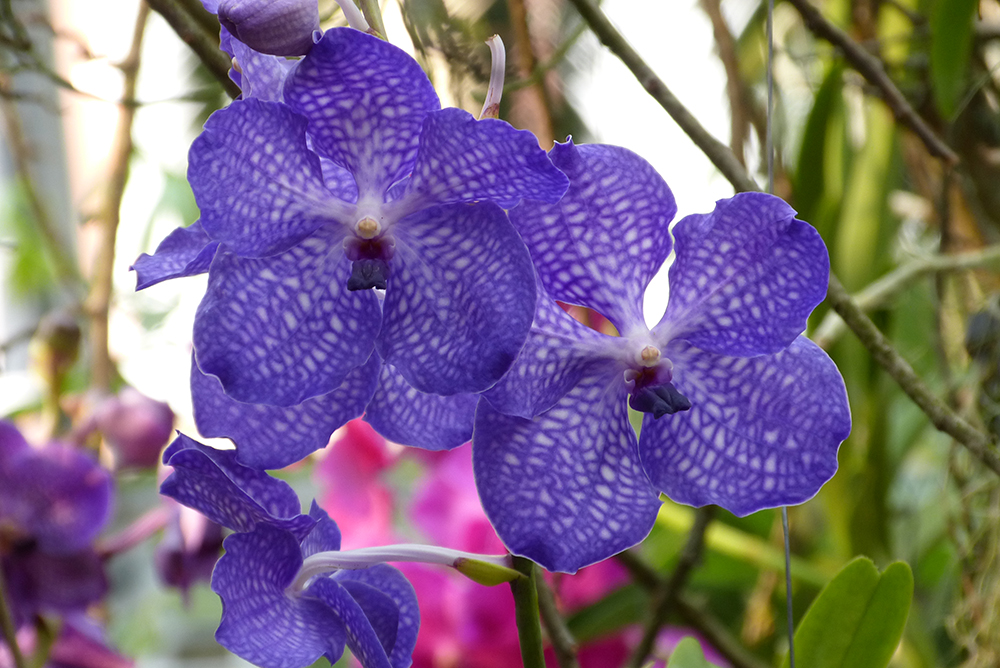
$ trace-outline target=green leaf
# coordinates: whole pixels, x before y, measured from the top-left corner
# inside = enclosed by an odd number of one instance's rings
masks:
[[[700,643],[694,638],[689,636],[682,639],[676,646],[670,657],[667,668],[712,668],[712,665],[705,659]]]
[[[909,566],[903,562],[894,562],[880,575],[873,562],[861,556],[848,564],[818,595],[795,632],[796,664],[813,668],[886,668],[902,636],[913,594],[913,577]],[[787,656],[782,666],[790,665]]]
[[[942,115],[948,120],[956,113],[958,104],[966,87],[966,76],[972,49],[972,42],[974,25],[973,20],[979,4],[979,0],[937,0],[930,19],[931,37],[930,63],[931,77],[935,102]]]

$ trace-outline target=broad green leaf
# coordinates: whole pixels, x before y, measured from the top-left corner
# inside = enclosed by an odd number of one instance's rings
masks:
[[[843,67],[838,64],[831,67],[817,92],[804,129],[795,178],[794,205],[802,219],[816,225],[824,195],[829,189],[826,157],[828,129],[838,111],[842,113],[842,85]],[[819,230],[825,239],[829,241],[832,230]],[[840,174],[834,174],[828,178],[839,178]],[[841,193],[837,192],[838,200]]]
[[[913,577],[909,566],[903,562],[894,562],[880,575],[873,562],[860,556],[848,564],[821,592],[809,609],[795,633],[796,664],[813,668],[886,668],[900,641],[906,622],[913,594]],[[789,663],[787,656],[782,666],[787,667]]]
[[[966,86],[966,78],[971,52],[973,33],[973,20],[979,4],[979,0],[936,0],[930,20],[931,37],[930,66],[934,97],[938,109],[946,119],[950,119],[958,110],[958,106]]]
[[[643,619],[649,600],[649,595],[637,585],[627,585],[610,593],[600,600],[572,614],[567,620],[567,626],[578,642],[584,643],[599,637],[608,635],[630,624],[638,623]]]
[[[699,643],[695,638],[689,636],[682,639],[676,646],[670,657],[667,668],[712,668],[712,665],[705,658],[701,647]]]

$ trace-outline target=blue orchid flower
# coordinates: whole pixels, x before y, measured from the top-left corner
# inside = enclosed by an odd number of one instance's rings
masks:
[[[778,197],[748,192],[720,202],[712,214],[687,216],[674,227],[675,249],[667,228],[677,209],[668,186],[646,161],[623,148],[597,145],[575,146],[570,142],[551,150],[552,162],[571,178],[570,190],[557,205],[527,200],[509,214],[530,249],[538,275],[539,297],[531,335],[510,373],[479,402],[473,440],[475,474],[483,506],[507,548],[554,571],[574,572],[640,542],[652,528],[662,491],[675,501],[696,506],[715,503],[738,515],[809,500],[836,471],[838,446],[851,431],[846,389],[837,368],[821,349],[801,335],[811,310],[826,296],[829,259],[820,235]],[[645,288],[673,248],[677,255],[669,270],[669,302],[663,319],[650,331],[641,311]],[[576,323],[555,301],[593,308],[613,322],[621,336],[607,336]],[[644,413],[639,438],[629,424],[628,408]]]
[[[300,668],[310,665],[322,656],[336,664],[347,646],[365,668],[407,668],[410,664],[419,626],[419,612],[413,587],[397,569],[381,563],[359,570],[344,570],[312,576],[302,583],[297,580],[305,558],[340,549],[340,533],[334,521],[314,502],[308,515],[299,513],[299,500],[290,486],[262,472],[239,465],[232,451],[215,450],[182,435],[164,452],[164,461],[174,470],[161,487],[162,493],[237,532],[224,540],[225,554],[218,562],[212,577],[212,588],[223,601],[223,614],[215,639],[233,653],[263,668]]]

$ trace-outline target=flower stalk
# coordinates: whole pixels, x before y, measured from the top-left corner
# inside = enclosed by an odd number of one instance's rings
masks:
[[[296,593],[302,591],[309,580],[318,575],[340,570],[354,570],[367,568],[376,564],[390,562],[411,562],[437,564],[452,567],[480,584],[492,585],[519,579],[519,572],[512,568],[511,555],[482,555],[442,547],[416,544],[400,544],[388,546],[374,547],[343,551],[329,551],[311,555],[305,559],[301,568],[289,588],[289,592]]]
[[[495,34],[486,41],[491,51],[491,71],[489,84],[483,107],[479,117],[481,119],[499,117],[499,107],[502,95],[505,78],[506,61],[504,44],[500,36]]]
[[[522,659],[524,668],[545,668],[544,654],[540,621],[537,585],[537,570],[532,560],[514,556],[513,567],[526,577],[513,580],[510,584],[515,604],[515,616]]]

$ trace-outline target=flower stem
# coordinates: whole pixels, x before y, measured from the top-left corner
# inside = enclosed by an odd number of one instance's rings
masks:
[[[380,5],[378,0],[360,0],[360,7],[371,29],[377,37],[387,41],[387,36],[381,13]]]
[[[2,573],[0,573],[0,627],[3,639],[9,648],[15,668],[26,668],[26,663],[23,655],[17,642],[16,632],[16,628],[6,589],[6,584]]]
[[[516,579],[510,583],[515,605],[516,622],[523,664],[524,668],[545,668],[537,588],[537,570],[533,562],[525,558],[514,556],[513,561],[514,568],[526,577]]]
[[[511,576],[516,577],[516,573],[511,570],[511,555],[485,555],[466,552],[436,546],[413,544],[400,544],[387,546],[363,548],[345,551],[330,551],[318,553],[307,557],[289,588],[290,591],[301,591],[309,580],[314,576],[339,570],[350,570],[366,568],[375,564],[389,562],[413,562],[438,564],[456,568],[465,574],[468,569],[469,561],[501,571],[509,571]]]

